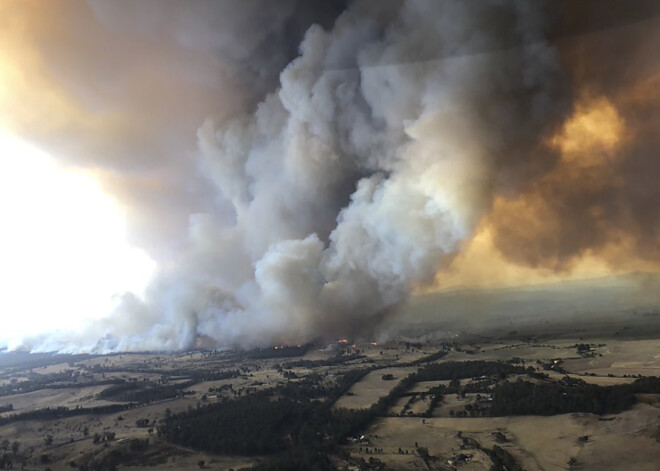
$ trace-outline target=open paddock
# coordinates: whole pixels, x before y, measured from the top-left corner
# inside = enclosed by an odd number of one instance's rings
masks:
[[[599,416],[588,414],[566,414],[547,417],[531,416],[481,418],[444,418],[390,417],[377,419],[367,432],[371,447],[383,448],[387,453],[377,456],[395,470],[413,469],[401,465],[400,460],[388,461],[388,455],[397,454],[400,447],[414,454],[415,442],[421,447],[427,447],[430,454],[443,462],[459,452],[474,453],[468,444],[467,450],[462,450],[463,437],[476,441],[481,448],[491,448],[496,444],[506,450],[528,471],[556,471],[568,469],[567,463],[571,456],[575,458],[583,470],[624,470],[655,471],[660,460],[660,448],[655,444],[660,409],[642,403],[629,411],[613,416],[611,420],[599,420]],[[490,465],[473,461],[470,466],[460,469],[489,469]],[[359,454],[359,448],[352,444],[348,449],[353,453]],[[498,441],[497,431],[505,437],[506,442]],[[586,441],[579,438],[587,436]]]
[[[369,373],[363,378],[351,387],[348,392],[341,397],[334,405],[335,408],[358,409],[366,409],[370,407],[380,398],[386,395],[404,378],[417,369],[413,367],[404,367],[400,368],[387,368],[375,370]],[[388,374],[393,375],[394,379],[390,380],[383,380],[382,377]]]

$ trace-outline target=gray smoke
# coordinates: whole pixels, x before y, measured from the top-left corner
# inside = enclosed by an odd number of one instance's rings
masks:
[[[36,60],[18,64],[30,89],[17,101],[13,132],[49,151],[66,165],[92,170],[108,193],[116,196],[126,211],[133,244],[146,249],[154,259],[169,262],[188,238],[187,229],[190,214],[205,212],[231,214],[231,207],[215,204],[213,187],[198,175],[196,129],[210,115],[220,123],[250,108],[278,87],[279,72],[297,55],[297,48],[306,30],[314,23],[329,26],[345,6],[344,0],[282,0],[265,9],[261,0],[222,1],[132,0],[103,1],[93,0],[56,0],[45,2],[5,2],[6,13],[0,17],[0,33],[13,32],[13,39]],[[44,99],[56,96],[68,105],[63,112]]]
[[[26,49],[38,51],[40,68],[25,77],[42,74],[55,95],[65,97],[69,114],[51,122],[32,109],[17,130],[75,167],[88,167],[127,210],[132,242],[148,251],[161,268],[144,298],[124,292],[114,313],[76,333],[54,334],[28,342],[35,349],[100,351],[181,349],[197,346],[254,346],[300,343],[318,338],[369,337],[411,294],[449,264],[480,223],[488,222],[495,245],[507,259],[525,265],[563,269],[584,254],[621,239],[651,260],[658,260],[657,171],[657,59],[657,1],[621,2],[556,1],[486,0],[480,2],[428,0],[280,1],[276,4],[259,1],[56,0],[24,7],[32,13],[19,21],[0,17],[0,32],[26,20]],[[587,164],[576,172],[548,142],[590,96],[606,98],[632,132],[615,157],[599,161],[599,175]],[[643,21],[641,27],[631,29],[623,24]]]
[[[369,335],[380,320],[405,300],[412,288],[431,279],[451,258],[491,204],[493,193],[515,186],[529,175],[542,170],[545,155],[529,153],[543,135],[552,130],[567,108],[557,51],[544,40],[544,13],[537,3],[503,1],[481,2],[386,2],[356,1],[338,17],[331,29],[316,24],[307,29],[297,57],[281,70],[278,87],[255,106],[229,120],[209,118],[198,128],[198,172],[206,179],[209,209],[190,216],[186,244],[153,282],[144,301],[127,293],[119,309],[104,323],[97,324],[78,339],[50,339],[41,346],[109,350],[178,349],[196,345],[249,346],[304,342],[320,337]],[[193,36],[183,35],[182,41],[205,45],[223,44],[232,63],[243,64],[256,46],[236,43],[222,37],[240,31],[240,22],[205,22]],[[263,75],[252,69],[248,75],[256,84]],[[266,21],[257,11],[249,13],[260,21]],[[141,15],[130,15],[142,25]]]

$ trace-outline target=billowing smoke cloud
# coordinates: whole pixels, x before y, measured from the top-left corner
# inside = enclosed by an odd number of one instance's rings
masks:
[[[390,3],[358,2],[340,16],[331,30],[311,26],[300,46],[300,55],[280,73],[280,87],[258,104],[255,112],[218,124],[208,119],[198,130],[202,172],[207,175],[219,198],[229,201],[235,214],[231,221],[203,214],[192,219],[190,243],[171,273],[164,273],[144,305],[136,305],[141,316],[152,319],[146,332],[140,330],[136,338],[114,328],[110,346],[123,349],[144,346],[145,339],[173,348],[189,346],[202,336],[222,345],[252,345],[309,341],[314,337],[365,333],[383,315],[403,301],[415,284],[431,279],[473,229],[490,202],[499,177],[515,182],[518,163],[525,166],[523,173],[536,171],[528,153],[542,134],[549,132],[568,104],[562,99],[561,71],[556,51],[543,41],[542,20],[535,9],[512,3],[479,4],[422,2]],[[129,302],[117,315],[135,318],[135,303]]]
[[[228,210],[212,205],[213,191],[198,174],[196,163],[196,128],[209,115],[221,121],[253,106],[278,85],[279,71],[297,55],[297,46],[311,24],[329,25],[345,6],[342,0],[312,2],[300,0],[278,1],[277,8],[265,8],[259,0],[233,1],[118,0],[110,2],[93,0],[11,1],[0,3],[0,62],[13,65],[0,70],[0,124],[41,146],[66,163],[91,170],[102,183],[122,203],[128,215],[132,241],[160,260],[170,258],[186,240],[190,213]]]
[[[186,216],[186,237],[177,238],[176,250],[168,249],[161,271],[144,300],[127,293],[115,314],[75,339],[48,338],[40,348],[119,349],[178,349],[197,345],[248,346],[305,342],[321,336],[367,335],[419,285],[432,281],[480,227],[487,226],[499,251],[518,263],[559,269],[589,248],[602,245],[603,233],[626,218],[625,236],[651,245],[657,238],[657,219],[645,219],[655,200],[636,193],[632,179],[657,168],[646,156],[634,162],[620,151],[649,156],[654,147],[623,138],[632,117],[654,116],[640,132],[649,138],[658,120],[645,100],[619,97],[606,87],[584,91],[578,71],[594,58],[588,38],[565,38],[581,32],[570,20],[571,7],[563,3],[430,1],[354,1],[338,17],[338,4],[319,13],[292,0],[273,12],[251,2],[200,2],[184,8],[181,3],[91,3],[96,18],[111,31],[158,42],[167,39],[186,53],[201,54],[217,73],[187,68],[181,81],[193,90],[217,87],[217,92],[197,96],[206,105],[209,96],[228,104],[211,111],[195,104],[180,128],[178,117],[164,123],[149,112],[140,116],[161,151],[133,160],[136,142],[121,141],[98,166],[107,170],[106,181],[125,181],[136,175],[148,186],[164,167],[171,178],[156,178],[156,182],[177,181],[177,192],[163,191],[166,195],[181,195],[181,180],[199,188],[186,194],[192,202],[182,208],[177,197],[175,227]],[[163,151],[186,130],[201,109],[207,117],[196,131],[198,153]],[[147,190],[148,197],[162,210],[167,203],[157,191]],[[152,215],[159,222],[162,212],[140,210],[137,216]],[[127,203],[139,201],[136,194],[120,196]],[[175,233],[155,224],[158,235]],[[144,58],[145,71],[154,71],[152,61]],[[628,200],[613,202],[624,193]]]

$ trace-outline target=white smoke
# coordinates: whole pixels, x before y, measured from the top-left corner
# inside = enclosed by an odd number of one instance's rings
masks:
[[[199,170],[211,183],[218,206],[230,202],[234,215],[228,219],[212,212],[191,216],[188,244],[174,263],[165,267],[143,301],[128,294],[112,316],[90,328],[79,340],[67,338],[66,348],[113,350],[179,349],[201,344],[250,346],[305,342],[321,336],[369,334],[383,316],[405,300],[413,287],[432,278],[472,231],[499,187],[516,183],[509,169],[528,158],[531,145],[562,109],[564,101],[557,99],[561,72],[555,51],[543,39],[543,18],[537,4],[507,1],[473,2],[410,1],[405,3],[357,1],[338,18],[332,30],[311,26],[300,46],[300,55],[280,73],[280,86],[251,111],[228,122],[205,121],[198,130]]]

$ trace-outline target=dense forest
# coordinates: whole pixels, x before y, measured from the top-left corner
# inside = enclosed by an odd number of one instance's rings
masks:
[[[226,399],[216,404],[200,407],[190,411],[170,417],[166,417],[163,425],[159,428],[159,432],[172,442],[190,447],[218,453],[226,453],[246,455],[255,455],[268,454],[284,450],[290,442],[286,435],[298,433],[296,429],[310,413],[313,406],[300,404],[290,399],[273,399],[271,394],[259,392],[231,400]]]
[[[366,413],[350,411],[331,411],[332,403],[370,370],[362,369],[347,372],[332,386],[321,387],[318,383],[319,378],[302,381],[232,399],[228,399],[181,413],[167,416],[157,430],[159,434],[174,443],[216,453],[240,454],[250,456],[276,453],[257,469],[303,470],[332,469],[327,454],[335,445],[367,420]],[[325,400],[313,399],[322,391]]]

